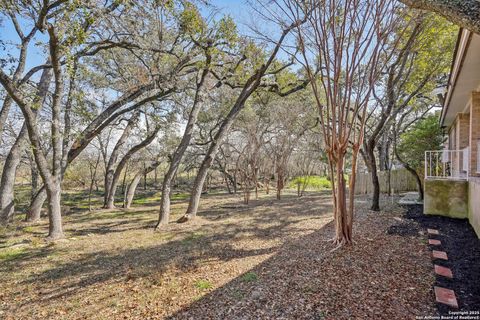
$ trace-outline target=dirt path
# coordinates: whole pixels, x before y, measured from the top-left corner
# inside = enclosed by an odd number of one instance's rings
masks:
[[[267,197],[254,201],[248,206],[240,205],[240,199],[227,195],[216,195],[205,198],[199,220],[189,225],[172,224],[162,232],[153,232],[151,228],[157,217],[157,206],[147,206],[128,211],[121,210],[73,213],[66,217],[67,240],[48,246],[42,240],[45,224],[14,231],[1,244],[2,261],[1,268],[0,317],[7,319],[165,319],[349,319],[354,318],[377,319],[412,319],[417,315],[431,315],[434,311],[431,286],[434,280],[424,235],[405,237],[386,234],[386,230],[401,219],[402,210],[389,202],[382,213],[368,213],[365,202],[359,199],[359,208],[354,229],[356,244],[351,248],[330,252],[332,246],[324,240],[332,237],[330,195],[325,193],[298,198],[290,194],[280,201]],[[175,203],[173,219],[184,211],[185,202]]]

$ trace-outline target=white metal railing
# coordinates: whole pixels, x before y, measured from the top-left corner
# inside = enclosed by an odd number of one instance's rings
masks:
[[[468,180],[469,174],[469,149],[468,147],[461,150],[448,150],[426,151],[425,154],[425,178],[448,179]]]

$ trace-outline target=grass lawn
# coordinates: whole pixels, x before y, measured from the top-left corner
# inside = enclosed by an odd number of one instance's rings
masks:
[[[46,222],[30,225],[19,222],[2,232],[0,246],[0,319],[291,319],[412,319],[417,315],[434,315],[432,285],[434,278],[425,236],[419,235],[408,237],[387,234],[389,227],[399,223],[403,211],[392,202],[383,202],[385,211],[373,213],[367,210],[368,204],[365,198],[359,198],[354,228],[355,246],[331,252],[332,246],[327,240],[333,236],[331,199],[328,191],[311,193],[299,199],[291,189],[280,202],[271,195],[264,195],[244,206],[240,195],[212,194],[203,197],[199,218],[190,224],[172,224],[157,233],[152,230],[158,214],[158,194],[151,194],[145,199],[137,200],[133,209],[97,210],[90,212],[75,208],[75,198],[81,208],[85,205],[84,200],[73,194],[68,200],[72,210],[63,218],[67,238],[54,244],[45,243],[43,239],[48,230]],[[172,205],[172,222],[186,210],[185,197],[179,194]]]

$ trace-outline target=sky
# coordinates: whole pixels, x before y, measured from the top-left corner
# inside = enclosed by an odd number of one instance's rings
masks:
[[[228,14],[237,22],[239,31],[242,33],[247,33],[248,31],[246,24],[251,21],[249,9],[244,0],[210,0],[211,3],[221,11],[221,13]],[[0,19],[0,41],[8,46],[6,49],[0,45],[0,59],[4,59],[7,58],[7,51],[13,52],[15,44],[19,44],[19,39],[13,25],[9,19]],[[35,46],[35,42],[39,40],[43,42],[47,37],[38,32],[37,37],[31,43],[29,47],[29,53],[27,58],[26,69],[27,70],[35,66],[43,63],[43,55],[41,49]],[[19,21],[23,26],[24,34],[31,26],[25,25],[25,22]]]

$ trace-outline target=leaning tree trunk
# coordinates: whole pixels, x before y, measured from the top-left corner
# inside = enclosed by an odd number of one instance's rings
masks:
[[[0,133],[4,133],[3,132],[4,126],[7,120],[10,109],[13,101],[9,95],[7,95],[4,99],[3,103],[2,108],[0,111]],[[2,139],[2,135],[0,134],[0,143],[3,143]]]
[[[21,160],[21,156],[25,149],[28,136],[28,131],[27,124],[25,120],[14,144],[10,150],[4,165],[0,185],[0,223],[5,224],[12,218],[14,210],[14,188],[16,172]],[[42,73],[38,87],[38,91],[35,97],[33,104],[40,107],[34,111],[33,115],[36,119],[36,114],[43,105],[43,102],[48,92],[48,90],[52,76],[52,72],[47,68]]]
[[[130,208],[136,191],[138,185],[141,180],[143,174],[144,175],[149,173],[152,171],[157,169],[157,168],[161,163],[160,161],[156,161],[144,169],[138,172],[137,173],[132,180],[128,187],[125,202],[125,208],[128,209]]]
[[[114,148],[112,151],[105,170],[104,185],[104,207],[107,207],[108,198],[108,194],[111,189],[112,185],[115,168],[114,168],[117,163],[120,153],[130,134],[137,121],[140,114],[138,111],[135,111],[130,118]]]
[[[244,107],[247,100],[259,86],[263,77],[268,69],[274,61],[276,56],[289,32],[298,26],[302,22],[298,21],[284,29],[279,39],[276,43],[267,61],[257,69],[249,79],[247,79],[235,103],[223,121],[214,137],[212,142],[202,163],[195,179],[191,193],[188,207],[184,216],[177,221],[180,222],[185,222],[195,217],[197,213],[202,190],[208,171],[212,164],[226,135],[229,131],[237,115]],[[297,87],[289,90],[282,95],[284,96],[304,88],[309,82],[305,82]]]
[[[236,116],[240,110],[236,113],[230,113],[222,124],[220,128],[215,136],[199,169],[193,185],[187,210],[184,216],[177,221],[179,222],[186,222],[196,217],[201,196],[206,177],[211,166],[222,142],[229,130]]]
[[[0,187],[0,220],[1,224],[5,225],[12,221],[14,210],[14,189],[16,172],[17,168],[20,163],[22,154],[27,139],[27,134],[26,125],[24,124],[21,129],[20,132],[5,161],[1,178]]]
[[[171,185],[174,177],[179,165],[180,161],[180,156],[177,164],[172,162],[166,174],[162,183],[159,219],[155,228],[165,225],[169,224],[170,212],[170,205]],[[183,157],[183,152],[182,155]]]
[[[424,191],[422,181],[416,170],[413,168],[406,162],[401,158],[396,147],[396,145],[394,145],[394,153],[397,159],[405,168],[405,169],[413,175],[416,181],[418,190],[419,200],[423,200],[424,198]]]
[[[178,220],[180,223],[188,221],[196,217],[204,183],[210,168],[223,141],[230,129],[237,115],[243,108],[247,99],[253,91],[253,88],[251,92],[243,92],[222,123],[214,137],[197,173],[196,177],[194,181],[187,210],[183,217]],[[258,87],[259,82],[255,87]]]
[[[44,203],[47,199],[47,194],[45,186],[42,186],[38,191],[35,196],[32,200],[29,207],[28,212],[27,210],[25,221],[32,222],[38,221],[41,217],[41,211]]]
[[[211,57],[207,49],[206,54],[206,65],[196,86],[196,90],[194,100],[182,138],[180,143],[174,152],[171,158],[171,162],[166,174],[162,183],[162,188],[159,217],[158,221],[155,227],[156,229],[169,223],[170,213],[170,207],[171,185],[174,178],[177,172],[184,154],[190,142],[193,135],[194,128],[198,118],[198,115],[203,105],[206,98],[205,95],[206,93],[204,89],[205,81],[208,74],[211,61]]]
[[[111,209],[115,207],[114,203],[116,191],[120,178],[121,173],[125,167],[127,163],[134,154],[150,144],[155,138],[157,134],[161,127],[156,127],[153,131],[146,139],[141,142],[130,149],[125,155],[119,163],[114,173],[112,183],[108,191],[107,204],[106,208]]]
[[[125,204],[125,208],[128,209],[130,208],[136,191],[136,189],[142,177],[142,172],[138,172],[134,177],[128,187],[126,197]]]

